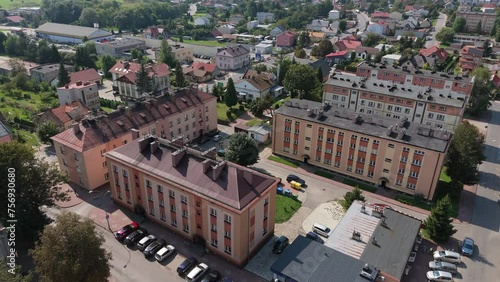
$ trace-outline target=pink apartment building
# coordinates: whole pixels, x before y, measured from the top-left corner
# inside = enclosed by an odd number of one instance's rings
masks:
[[[288,31],[284,31],[286,32],[281,33],[276,36],[276,46],[279,47],[291,47],[295,46],[297,35],[295,32]]]
[[[161,96],[138,103],[135,107],[127,107],[103,116],[85,118],[78,124],[73,124],[71,128],[60,133],[52,138],[55,147],[60,169],[67,174],[72,182],[90,190],[94,189],[109,182],[109,174],[104,154],[131,141],[134,133],[141,135],[151,134],[170,139],[181,137],[187,142],[195,139],[208,132],[217,128],[216,97],[196,89],[183,89],[169,96]]]
[[[183,146],[178,140],[171,141],[160,138],[135,134],[136,139],[126,145],[105,154],[111,180],[111,189],[114,202],[130,209],[143,208],[148,218],[183,236],[203,245],[210,250],[239,265],[243,265],[274,233],[276,191],[278,180],[253,170],[233,163],[216,160],[216,148],[203,152]]]

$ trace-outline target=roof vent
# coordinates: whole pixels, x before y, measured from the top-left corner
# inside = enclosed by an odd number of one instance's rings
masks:
[[[381,226],[388,228],[387,221],[386,223],[386,218],[382,218],[381,221]]]
[[[372,240],[372,244],[376,246],[379,246],[378,242],[375,236],[374,238],[373,236]]]
[[[352,235],[352,239],[357,241],[361,241],[361,233],[354,230]]]
[[[313,110],[311,109],[307,109],[306,113],[307,111],[307,116],[310,117],[313,115]]]
[[[185,98],[181,98],[181,100],[185,103],[187,103],[187,100]]]

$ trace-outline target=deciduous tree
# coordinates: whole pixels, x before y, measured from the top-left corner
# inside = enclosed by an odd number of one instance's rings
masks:
[[[12,271],[10,267],[11,266],[8,266],[6,261],[4,260],[0,260],[0,281],[17,282],[29,282],[33,281],[33,277],[32,273],[25,275],[22,274],[22,270],[20,265],[17,265]]]
[[[459,33],[464,32],[465,30],[466,22],[465,18],[461,17],[457,17],[454,22],[452,28],[454,32]]]
[[[479,67],[473,70],[472,75],[475,77],[474,84],[471,94],[469,98],[467,108],[467,112],[474,116],[478,116],[483,113],[487,111],[487,110],[491,104],[491,99],[493,86],[490,79],[491,73],[488,68],[483,67]]]
[[[158,62],[167,64],[170,68],[174,68],[176,64],[176,61],[175,56],[172,51],[172,48],[165,39],[161,41],[161,45],[158,57]]]
[[[231,136],[229,144],[225,151],[225,156],[226,160],[245,166],[252,165],[258,161],[259,157],[259,153],[257,143],[246,134],[244,133],[236,133]]]
[[[362,42],[363,46],[372,47],[376,46],[379,42],[381,39],[381,38],[378,34],[374,33],[368,33],[366,37]]]
[[[432,208],[431,214],[424,222],[426,226],[426,229],[431,238],[437,242],[446,242],[456,231],[452,224],[453,219],[450,217],[451,203],[450,199],[447,194],[445,197],[438,201],[436,207]]]
[[[444,43],[450,43],[453,41],[455,33],[453,29],[452,28],[444,27],[443,29],[436,34],[436,39],[441,42]]]
[[[344,200],[341,203],[341,204],[345,210],[347,211],[354,201],[358,200],[363,202],[365,201],[365,197],[362,195],[362,191],[357,187],[356,187],[351,191],[347,192],[344,196]]]
[[[230,108],[236,105],[238,100],[237,96],[237,92],[235,88],[234,83],[232,78],[229,78],[226,87],[226,91],[224,95],[224,99],[226,106],[228,106]]]
[[[298,58],[306,58],[306,53],[303,48],[296,48],[294,52],[294,56]]]
[[[95,226],[91,220],[87,219],[82,220],[77,214],[67,212],[58,216],[54,225],[47,225],[44,229],[40,239],[31,253],[36,266],[36,270],[44,281],[69,281],[92,282],[100,282],[107,281],[110,275],[110,266],[109,261],[112,257],[111,253],[105,250],[102,246],[105,240],[103,236],[96,231]]]
[[[61,61],[59,65],[58,78],[58,86],[61,87],[65,85],[70,83],[70,78],[69,73],[66,69],[63,61]]]
[[[52,122],[46,122],[42,123],[38,126],[37,133],[39,137],[42,142],[47,144],[51,144],[51,140],[50,138],[61,132],[60,128],[55,124]]]
[[[310,100],[317,100],[320,98],[314,96],[314,91],[319,85],[317,77],[316,72],[312,67],[308,65],[298,64],[292,64],[289,69],[284,80],[284,85],[288,91],[290,91],[292,98],[299,96],[299,97]]]
[[[141,62],[141,65],[139,70],[136,74],[136,81],[137,91],[139,95],[140,96],[151,93],[153,89],[153,82],[151,77],[149,77],[149,73],[144,62]]]

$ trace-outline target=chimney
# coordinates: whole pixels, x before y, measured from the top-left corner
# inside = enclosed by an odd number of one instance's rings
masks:
[[[126,116],[130,118],[132,114],[132,110],[131,108],[127,106],[126,108],[125,106],[125,112]]]
[[[73,132],[75,135],[79,133],[80,131],[79,123],[73,123],[72,126]]]
[[[145,136],[145,137],[140,140],[139,139],[138,145],[139,143],[140,152],[143,152],[145,149],[151,142],[150,142],[151,140],[149,136]]]
[[[171,140],[171,144],[175,147],[180,147],[184,146],[184,137],[181,135],[180,135],[175,138]]]
[[[184,148],[182,148],[172,153],[172,166],[175,167],[179,164],[183,157],[186,153],[186,149]]]
[[[214,166],[212,166],[212,180],[215,181],[216,181],[219,176],[226,165],[226,161],[223,161]]]
[[[202,162],[203,168],[203,173],[206,173],[211,166],[212,162],[210,161],[212,160],[206,159]]]
[[[82,81],[77,81],[76,84],[77,86],[81,86],[82,85]]]
[[[132,136],[132,140],[135,140],[139,138],[139,131],[136,129],[131,129]]]
[[[200,154],[204,157],[210,158],[211,159],[215,159],[216,155],[216,147],[213,147],[209,149],[201,153],[203,154]]]
[[[150,149],[152,155],[158,148],[158,144],[159,145],[157,141],[154,141],[150,143]]]
[[[253,185],[253,173],[250,171],[247,170],[243,171],[243,177],[247,182],[249,185]]]

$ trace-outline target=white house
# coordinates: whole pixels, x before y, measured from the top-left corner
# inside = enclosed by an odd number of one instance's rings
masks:
[[[264,143],[271,138],[271,134],[272,130],[271,128],[265,125],[256,125],[247,129],[248,135],[249,137],[253,139],[258,143]]]
[[[98,87],[96,83],[78,81],[76,83],[57,88],[57,93],[61,106],[75,102],[82,101],[86,106],[92,110],[96,110],[100,109],[100,102],[99,98]]]
[[[203,16],[201,17],[200,17],[194,20],[194,25],[197,26],[205,26],[210,25],[210,19],[207,17]]]
[[[234,70],[239,69],[246,66],[250,64],[250,51],[242,45],[236,45],[238,46],[233,46],[225,48],[218,49],[216,56],[216,64],[220,70]]]
[[[369,24],[366,31],[368,32],[366,33],[374,33],[378,35],[382,36],[387,34],[387,27],[385,24],[377,23],[373,23]]]
[[[254,20],[247,23],[247,29],[250,30],[254,29],[255,28],[259,25],[259,22],[256,20]]]
[[[219,26],[217,29],[220,33],[224,35],[225,34],[233,34],[235,30],[235,28],[234,26],[229,24],[224,24],[226,25]]]
[[[235,90],[239,93],[239,97],[244,99],[251,100],[262,97],[268,94],[272,94],[271,90],[275,86],[275,82],[268,75],[264,73],[256,74],[249,75],[250,69],[245,74],[243,79],[235,83]]]
[[[381,62],[386,64],[387,65],[399,64],[402,58],[402,55],[396,54],[387,54],[382,57]]]
[[[390,49],[394,47],[394,45],[386,44],[379,44],[373,48],[377,49],[380,53],[383,50],[387,52]]]
[[[330,24],[329,21],[325,20],[316,19],[311,22],[311,23],[307,25],[307,30],[317,31],[321,31],[324,27],[329,27]]]
[[[336,10],[331,10],[328,15],[328,19],[333,20],[338,20],[340,17],[340,11]]]
[[[260,23],[269,22],[275,22],[274,13],[264,12],[257,12],[256,16],[256,20],[260,22]]]
[[[257,53],[264,54],[268,54],[272,53],[273,44],[260,43],[255,46],[255,52]]]

